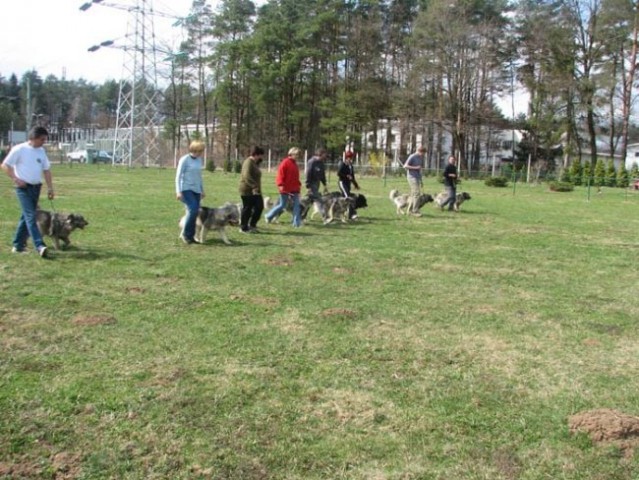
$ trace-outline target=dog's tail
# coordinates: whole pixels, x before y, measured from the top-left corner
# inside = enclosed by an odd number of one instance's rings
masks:
[[[399,191],[396,189],[394,189],[389,192],[389,198],[390,200],[394,200],[394,198],[395,198],[399,195]]]

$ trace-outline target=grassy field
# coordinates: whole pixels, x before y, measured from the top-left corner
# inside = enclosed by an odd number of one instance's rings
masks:
[[[73,247],[42,261],[36,254],[10,254],[11,239],[20,211],[6,175],[0,181],[0,478],[103,479],[639,479],[639,453],[618,443],[593,443],[587,434],[570,434],[567,419],[576,413],[604,407],[639,416],[638,306],[639,195],[610,188],[588,200],[585,189],[553,194],[543,185],[491,190],[476,180],[462,185],[473,197],[457,215],[426,206],[422,218],[397,217],[387,194],[392,187],[407,191],[405,179],[360,179],[370,205],[355,224],[322,226],[317,220],[296,231],[285,214],[280,225],[263,225],[260,236],[229,231],[233,246],[226,246],[212,233],[206,245],[185,245],[177,240],[181,205],[173,196],[173,170],[117,169],[93,166],[54,166],[57,211],[82,213],[91,225],[72,235]],[[206,206],[239,200],[235,174],[205,173]],[[265,194],[274,195],[273,175],[264,174]],[[431,177],[424,190],[434,194],[442,188]]]

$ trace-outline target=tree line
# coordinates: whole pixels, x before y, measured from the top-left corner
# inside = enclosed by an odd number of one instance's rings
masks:
[[[164,134],[175,147],[185,140],[184,124],[196,124],[211,148],[226,159],[257,144],[284,151],[292,144],[311,150],[322,146],[335,153],[349,147],[361,152],[376,150],[377,144],[391,145],[395,127],[399,129],[404,155],[415,149],[418,139],[428,147],[429,167],[438,164],[446,154],[458,154],[462,168],[479,169],[480,152],[490,146],[492,132],[513,127],[526,132],[520,153],[546,169],[567,168],[573,159],[587,159],[594,169],[598,156],[598,139],[605,136],[608,151],[619,151],[625,159],[633,128],[639,19],[636,2],[624,0],[308,0],[270,0],[258,6],[250,0],[221,0],[214,9],[204,0],[193,0],[189,14],[180,22],[186,39],[177,52],[162,63]],[[93,85],[82,80],[40,79],[36,72],[28,72],[35,111],[60,124],[112,126],[117,105],[117,81]],[[0,78],[0,131],[24,121],[25,78]],[[529,99],[528,112],[512,120],[497,108],[498,99],[514,95],[523,90]],[[445,137],[452,138],[452,152],[445,152]]]

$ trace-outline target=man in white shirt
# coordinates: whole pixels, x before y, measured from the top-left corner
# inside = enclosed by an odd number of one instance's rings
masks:
[[[36,222],[36,214],[42,183],[43,174],[48,188],[48,197],[51,201],[54,197],[52,177],[50,169],[50,163],[43,146],[48,137],[48,131],[43,127],[33,127],[29,133],[28,141],[17,145],[13,147],[1,165],[16,187],[16,195],[20,204],[22,212],[13,240],[13,253],[25,252],[27,239],[31,237],[35,248],[41,257],[47,257],[47,248],[44,243]]]

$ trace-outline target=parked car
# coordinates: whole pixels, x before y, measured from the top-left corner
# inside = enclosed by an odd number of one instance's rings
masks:
[[[89,149],[84,149],[82,150],[78,150],[67,154],[67,159],[69,162],[90,163],[113,163],[113,158],[111,154],[103,150]]]

